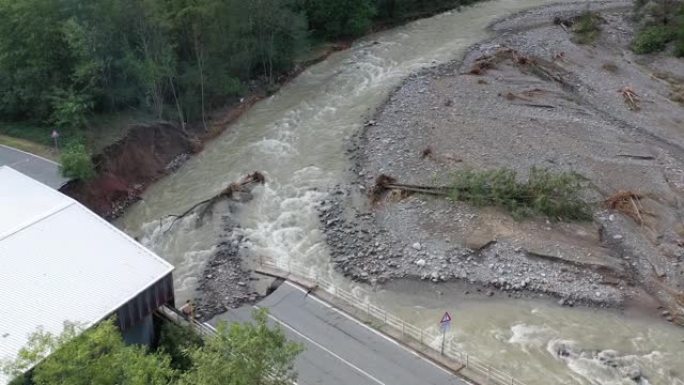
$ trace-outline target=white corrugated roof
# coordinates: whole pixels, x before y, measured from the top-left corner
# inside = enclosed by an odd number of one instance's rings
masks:
[[[13,358],[26,343],[29,335],[41,327],[46,331],[59,334],[65,321],[76,322],[89,326],[101,320],[174,269],[171,265],[72,199],[6,166],[0,169],[0,361]],[[0,374],[0,385],[8,380]]]

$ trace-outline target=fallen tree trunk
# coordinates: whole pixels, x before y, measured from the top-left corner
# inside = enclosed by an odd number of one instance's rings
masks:
[[[387,191],[393,190],[397,190],[405,192],[442,196],[447,196],[453,188],[442,186],[426,186],[402,184],[396,183],[396,179],[387,175],[382,174],[376,178],[375,185],[371,191],[371,195],[374,202],[379,202]]]
[[[397,197],[401,199],[415,193],[436,196],[448,197],[454,200],[471,203],[477,206],[498,206],[505,209],[518,218],[534,215],[546,216],[555,220],[591,220],[591,208],[580,196],[582,185],[578,175],[571,173],[554,174],[548,171],[532,168],[527,181],[519,181],[514,170],[505,169],[476,172],[464,171],[454,176],[454,184],[445,186],[424,186],[397,183],[395,179],[386,175],[381,175],[376,178],[376,185],[370,190],[372,203],[377,203],[389,198]]]
[[[169,231],[175,224],[179,220],[194,212],[197,208],[202,207],[201,211],[199,213],[199,217],[202,218],[207,212],[211,210],[216,203],[224,199],[235,199],[235,194],[238,193],[250,192],[252,188],[259,184],[264,184],[265,178],[263,174],[259,172],[255,172],[246,176],[239,182],[234,182],[230,184],[224,189],[212,197],[199,202],[192,206],[184,212],[180,214],[171,214],[166,216],[165,218],[174,218],[173,220],[165,232]],[[162,219],[160,219],[161,224]]]

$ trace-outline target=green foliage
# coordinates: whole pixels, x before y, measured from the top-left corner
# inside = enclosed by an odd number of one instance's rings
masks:
[[[92,105],[89,100],[88,96],[76,94],[73,90],[65,91],[59,90],[51,97],[52,103],[52,109],[51,120],[60,130],[73,128],[80,129],[85,127],[87,121],[86,117],[90,110]]]
[[[175,371],[171,369],[169,356],[150,354],[143,347],[126,345],[116,327],[112,321],[106,321],[79,335],[80,328],[72,324],[67,324],[63,333],[57,336],[41,331],[32,335],[27,346],[21,350],[18,360],[6,366],[5,372],[16,374],[37,362],[41,362],[33,371],[31,381],[36,385],[53,385],[57,384],[82,385],[98,384],[103,385],[117,385],[121,384],[140,385],[168,385],[175,376]]]
[[[310,28],[316,33],[328,38],[353,37],[357,37],[363,34],[371,27],[373,18],[376,12],[375,5],[373,0],[303,0],[301,5],[305,12],[308,18]]]
[[[201,348],[204,344],[201,337],[192,326],[182,326],[172,323],[164,323],[162,326],[159,344],[157,348],[159,351],[169,355],[171,359],[171,366],[175,369],[185,371],[191,368],[193,364],[192,360],[187,351],[193,351]]]
[[[293,367],[294,360],[302,349],[300,345],[287,341],[282,330],[267,326],[267,313],[262,310],[254,313],[254,322],[243,324],[219,324],[217,334],[202,342],[193,330],[167,324],[163,328],[160,347],[155,351],[149,351],[144,347],[125,344],[118,330],[112,321],[106,321],[84,332],[77,325],[67,324],[63,333],[57,336],[39,330],[31,336],[28,345],[22,350],[16,360],[0,366],[0,372],[16,377],[12,385],[230,385],[290,385],[296,377]],[[36,364],[30,375],[22,377],[21,373]]]
[[[95,172],[91,157],[85,145],[78,141],[73,141],[64,148],[60,156],[60,171],[64,177],[86,181],[94,177],[95,176]]]
[[[676,14],[672,27],[674,31],[673,34],[675,43],[674,52],[675,56],[680,57],[684,57],[684,4],[681,4]]]
[[[640,25],[632,43],[632,50],[638,54],[644,54],[662,51],[667,47],[668,43],[674,42],[674,48],[673,52],[675,56],[684,56],[684,3],[680,1],[664,0],[654,0],[650,1],[640,1],[635,4],[634,17],[635,21]]]
[[[241,95],[257,81],[269,88],[294,67],[295,59],[307,50],[310,31],[318,39],[354,38],[370,30],[374,23],[391,24],[471,3],[476,0],[107,0],[0,0],[0,121],[53,122],[62,127],[77,128],[85,124],[85,118],[93,114],[109,114],[127,110],[143,110],[161,119],[172,119],[182,122],[204,120],[207,112]]]
[[[666,47],[667,43],[673,40],[674,36],[670,28],[663,26],[650,26],[640,31],[637,35],[632,44],[632,50],[638,54],[646,54],[661,51]]]
[[[267,314],[263,309],[254,312],[254,322],[246,324],[219,324],[216,335],[209,338],[204,346],[189,352],[194,364],[193,368],[182,375],[179,384],[186,385],[251,385],[255,384],[274,385],[289,385],[297,378],[293,368],[294,359],[303,350],[300,345],[288,341],[280,328],[270,328],[267,324]]]
[[[132,108],[147,108],[162,118],[167,104],[176,106],[174,114],[183,119],[197,119],[208,108],[225,103],[225,98],[236,96],[244,90],[243,83],[260,76],[272,83],[280,73],[292,68],[294,58],[306,44],[306,21],[303,14],[295,12],[291,0],[256,0],[247,2],[238,0],[95,0],[84,2],[77,0],[29,0],[20,2],[0,0],[0,78],[0,120],[54,120],[61,124],[80,124],[88,112],[109,112]]]
[[[573,31],[575,35],[574,41],[580,44],[590,44],[596,41],[600,33],[600,16],[594,12],[586,11],[581,14],[573,26]]]
[[[503,169],[487,171],[460,171],[455,174],[451,186],[451,199],[467,202],[479,206],[498,206],[504,208],[517,218],[538,215],[545,215],[552,219],[567,220],[586,220],[591,218],[589,206],[579,197],[582,189],[581,178],[576,174],[567,172],[555,174],[547,170],[532,168],[526,182],[518,181],[516,172],[509,169]]]

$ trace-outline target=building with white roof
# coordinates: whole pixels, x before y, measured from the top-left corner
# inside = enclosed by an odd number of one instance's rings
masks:
[[[14,358],[33,332],[40,328],[55,335],[61,333],[65,322],[75,322],[87,328],[114,314],[126,339],[146,340],[152,323],[152,312],[160,306],[173,303],[172,266],[125,234],[74,200],[6,166],[0,166],[0,310],[0,361]],[[0,374],[0,385],[9,381]]]

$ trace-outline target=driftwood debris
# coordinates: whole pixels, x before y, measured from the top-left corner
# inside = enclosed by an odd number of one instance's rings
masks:
[[[637,224],[642,225],[644,224],[644,214],[650,214],[645,211],[641,203],[643,195],[630,191],[619,191],[606,199],[605,203],[608,208],[615,210],[633,219]]]
[[[200,218],[204,216],[207,212],[211,210],[216,203],[224,199],[236,199],[238,193],[248,193],[257,185],[264,184],[265,178],[263,174],[259,172],[254,172],[246,176],[241,181],[232,183],[212,197],[199,202],[192,206],[184,212],[180,214],[171,214],[165,217],[168,218],[174,218],[170,225],[165,231],[169,231],[175,224],[179,220],[194,212],[197,208],[202,207],[199,213]]]
[[[407,194],[414,193],[442,196],[448,196],[452,188],[444,186],[427,186],[402,184],[396,183],[396,179],[385,174],[381,174],[376,179],[375,184],[370,193],[371,195],[372,201],[376,203],[382,200],[383,196],[389,191],[400,191]]]
[[[636,111],[640,110],[639,100],[639,96],[631,87],[627,86],[619,90],[618,92],[621,93],[625,102],[631,110]]]
[[[499,64],[507,61],[515,65],[522,70],[531,73],[540,78],[546,80],[554,81],[565,87],[572,87],[572,85],[565,80],[563,76],[565,71],[553,62],[538,57],[528,56],[523,54],[516,50],[507,47],[503,47],[490,54],[481,56],[474,61],[471,67],[467,72],[467,74],[479,76],[485,74],[490,70],[495,68]]]

